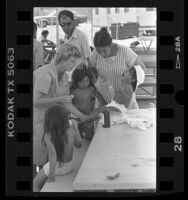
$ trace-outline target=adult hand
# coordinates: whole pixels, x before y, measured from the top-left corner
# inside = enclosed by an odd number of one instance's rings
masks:
[[[88,69],[88,65],[86,65],[86,64],[82,62],[82,63],[77,66],[76,69],[80,70],[84,69]]]
[[[77,130],[78,128],[77,121],[73,119],[71,119],[72,123],[72,127]]]
[[[62,96],[58,97],[59,104],[60,103],[68,103],[72,102],[72,100],[74,97],[74,95],[67,96],[66,94],[66,96]]]
[[[93,113],[91,113],[83,118],[82,120],[81,118],[81,122],[86,123],[94,121],[98,119],[99,118],[99,114],[105,110],[107,108],[103,107],[99,107],[101,108],[97,108],[93,111],[91,112]]]
[[[84,115],[84,116],[80,118],[80,122],[83,123],[87,121],[88,117],[88,115]]]
[[[98,109],[98,114],[102,113],[107,110],[108,110],[108,107],[102,106],[96,109]]]

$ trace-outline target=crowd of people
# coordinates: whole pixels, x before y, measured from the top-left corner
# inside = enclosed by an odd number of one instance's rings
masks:
[[[66,35],[63,42],[56,51],[55,55],[50,63],[44,65],[44,53],[43,42],[49,42],[47,39],[48,31],[42,32],[41,42],[36,40],[37,25],[34,22],[33,45],[33,79],[33,155],[34,174],[33,191],[40,191],[46,181],[50,182],[55,181],[55,176],[65,174],[71,172],[74,146],[81,147],[83,140],[92,140],[99,117],[99,114],[103,112],[108,108],[104,107],[113,100],[121,104],[130,109],[138,109],[135,93],[137,86],[144,81],[145,67],[143,63],[131,49],[121,45],[112,42],[112,38],[106,28],[101,28],[101,30],[95,33],[94,40],[94,47],[91,52],[87,35],[81,31],[75,26],[73,13],[67,10],[62,10],[58,15],[59,24]],[[35,170],[39,167],[39,171]]]

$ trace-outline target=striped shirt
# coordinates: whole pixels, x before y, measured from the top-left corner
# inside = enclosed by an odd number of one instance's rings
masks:
[[[101,55],[97,53],[96,49],[93,51],[91,57],[90,55],[90,60],[92,64],[96,66],[99,75],[99,79],[97,85],[98,88],[101,93],[104,97],[108,104],[111,100],[109,94],[107,90],[108,86],[111,84],[116,91],[120,86],[120,81],[122,73],[128,68],[132,67],[137,59],[137,55],[129,48],[122,45],[118,45],[118,50],[115,56],[114,56],[107,58],[102,57]],[[137,102],[136,101],[135,94],[134,92],[130,103],[129,108],[138,108]]]

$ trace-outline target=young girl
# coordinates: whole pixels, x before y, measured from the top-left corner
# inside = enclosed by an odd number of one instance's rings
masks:
[[[103,98],[102,96],[97,90],[93,82],[93,78],[89,69],[86,69],[86,66],[82,66],[82,68],[79,67],[73,72],[72,77],[72,83],[70,89],[70,93],[75,96],[72,100],[72,101],[76,108],[84,114],[88,114],[89,115],[94,111],[96,98],[97,98],[101,105],[106,105],[106,103]],[[94,132],[94,123],[92,122],[88,124],[82,124],[78,125],[81,135],[87,139],[90,140],[92,139]],[[98,117],[97,116],[98,112],[95,112],[94,116]]]
[[[138,85],[139,85],[144,82],[145,75],[143,69],[138,65],[127,69],[127,71],[126,69],[122,75],[122,77],[120,83],[120,89],[116,91],[115,97],[115,101],[116,101],[121,104],[124,104],[126,108],[131,109],[137,109],[139,108],[135,97],[135,91]]]
[[[44,119],[44,131],[42,139],[43,144],[47,151],[48,155],[48,161],[42,168],[34,179],[33,184],[33,192],[39,192],[42,188],[46,181],[51,182],[55,181],[55,175],[63,175],[68,173],[72,170],[73,146],[80,148],[82,144],[82,140],[78,130],[77,124],[75,120],[69,121],[68,114],[62,106],[56,105],[51,107],[46,111]],[[71,121],[71,126],[70,124]]]

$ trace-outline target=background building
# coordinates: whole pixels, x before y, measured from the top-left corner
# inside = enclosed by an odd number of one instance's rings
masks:
[[[147,26],[153,27],[156,26],[156,9],[154,8],[122,8],[115,7],[117,8],[94,8],[92,9],[93,17],[93,25],[96,26],[109,26],[113,23],[123,23],[134,22],[138,22],[140,27]]]

